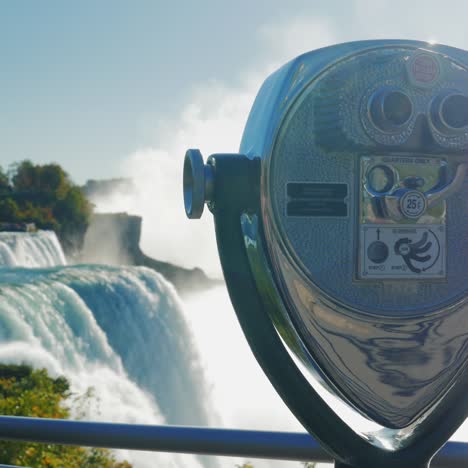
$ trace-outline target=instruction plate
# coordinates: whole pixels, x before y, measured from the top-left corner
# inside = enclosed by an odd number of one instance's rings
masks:
[[[361,279],[397,279],[446,278],[446,238],[445,225],[437,224],[433,225],[363,224],[360,228],[360,262],[359,275]]]

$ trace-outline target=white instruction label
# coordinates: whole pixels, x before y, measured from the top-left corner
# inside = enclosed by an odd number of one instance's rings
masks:
[[[427,225],[365,224],[360,226],[360,260],[359,275],[361,279],[395,279],[446,278],[446,239],[445,224]]]

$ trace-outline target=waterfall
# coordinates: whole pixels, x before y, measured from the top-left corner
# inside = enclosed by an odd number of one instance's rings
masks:
[[[93,396],[85,405],[74,410],[87,420],[139,423],[206,425],[216,425],[217,418],[210,406],[210,398],[191,333],[182,314],[181,304],[172,286],[160,275],[149,269],[132,267],[123,268],[89,265],[39,269],[13,268],[0,270],[0,363],[27,363],[36,368],[46,368],[53,376],[64,375],[70,380],[72,391],[77,395],[82,395],[90,389]],[[200,457],[134,452],[125,452],[125,457],[140,466],[217,466],[215,459],[205,460]]]
[[[0,232],[0,267],[22,267],[35,268],[48,267],[60,265],[66,265],[66,259],[54,231],[39,231],[35,233],[13,232]]]
[[[88,394],[92,397],[72,405],[72,416],[87,420],[134,423],[193,425],[254,429],[298,430],[299,426],[274,391],[253,357],[238,324],[224,287],[220,287],[191,296],[182,303],[173,286],[159,274],[147,268],[94,265],[66,266],[63,253],[54,233],[41,232],[33,234],[0,233],[0,363],[27,363],[36,368],[46,368],[52,376],[65,375],[70,382],[75,399],[80,395]],[[119,451],[118,456],[129,460],[135,467],[206,468],[218,467],[233,468],[243,460],[131,451]],[[298,466],[294,463],[253,460],[255,468]]]

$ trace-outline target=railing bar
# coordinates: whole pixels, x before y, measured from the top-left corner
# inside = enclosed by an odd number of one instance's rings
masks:
[[[261,431],[181,426],[164,426],[111,423],[0,416],[0,439],[31,441],[46,443],[153,451],[227,456],[326,462],[332,461],[327,452],[307,433]],[[468,465],[468,444],[457,442],[448,442],[433,460],[431,467],[464,468]]]

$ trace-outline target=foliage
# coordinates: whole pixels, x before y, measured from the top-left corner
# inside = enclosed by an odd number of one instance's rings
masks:
[[[40,229],[51,229],[56,232],[65,250],[69,252],[80,248],[87,228],[92,210],[92,206],[79,187],[73,184],[68,175],[59,165],[54,163],[42,165],[35,165],[30,161],[26,160],[11,166],[6,174],[0,169],[0,222],[13,223],[34,223]]]
[[[9,187],[9,180],[8,176],[3,170],[1,166],[0,167],[0,193],[3,192],[8,191]]]
[[[14,200],[10,198],[0,199],[0,220],[17,220],[20,216],[19,209],[17,204]]]
[[[51,418],[69,418],[69,408],[65,405],[71,395],[68,381],[64,377],[52,378],[47,374],[46,370],[34,370],[30,367],[25,365],[6,365],[0,364],[0,414],[12,416],[25,416]],[[128,462],[117,462],[110,450],[99,448],[92,448],[10,441],[0,441],[0,463],[25,466],[61,467],[84,466],[92,468],[132,468]]]

